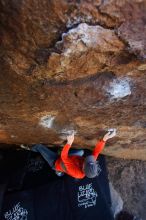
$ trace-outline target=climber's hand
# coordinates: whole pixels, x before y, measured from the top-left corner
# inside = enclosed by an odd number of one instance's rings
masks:
[[[74,140],[74,131],[72,134],[67,136],[67,144],[69,144],[71,146]]]
[[[108,141],[107,140],[114,137],[115,135],[116,137],[116,129],[109,129],[108,133],[105,134],[103,138],[104,141]]]

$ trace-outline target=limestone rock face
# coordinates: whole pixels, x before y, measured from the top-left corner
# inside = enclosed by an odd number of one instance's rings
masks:
[[[80,1],[58,0],[0,0],[0,40],[1,44],[0,51],[0,143],[19,144],[45,143],[52,145],[62,145],[64,142],[64,137],[73,130],[76,132],[75,147],[93,147],[98,139],[102,137],[108,128],[117,128],[118,132],[117,137],[108,142],[104,153],[110,155],[117,157],[146,160],[146,37],[146,0],[124,0],[120,1],[116,0],[84,0]]]

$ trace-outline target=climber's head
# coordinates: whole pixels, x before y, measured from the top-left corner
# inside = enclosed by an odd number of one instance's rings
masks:
[[[95,156],[89,155],[91,156],[87,156],[85,159],[83,169],[85,173],[85,175],[89,178],[93,178],[97,176],[97,163],[94,157]]]

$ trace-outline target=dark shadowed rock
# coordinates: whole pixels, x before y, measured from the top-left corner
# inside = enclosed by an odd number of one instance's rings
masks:
[[[109,174],[109,178],[113,185],[115,190],[118,192],[122,199],[124,204],[123,209],[125,211],[125,215],[123,211],[123,216],[125,216],[125,218],[124,217],[118,218],[122,220],[123,219],[125,220],[130,219],[134,219],[129,217],[132,216],[137,216],[137,218],[135,219],[141,220],[145,220],[146,218],[145,203],[146,205],[146,186],[145,188],[146,182],[146,162],[142,161],[134,160],[128,160],[118,159],[111,157],[106,157],[107,165]],[[126,214],[127,211],[130,214]]]
[[[103,1],[96,0],[73,1],[22,0],[18,1],[6,0],[0,0],[0,40],[1,44],[0,53],[0,143],[18,144],[47,143],[57,145],[63,144],[62,134],[68,134],[72,129],[76,131],[75,147],[92,147],[95,143],[97,139],[101,138],[107,129],[111,127],[117,128],[118,132],[117,137],[109,141],[104,153],[115,157],[132,158],[146,160],[146,140],[145,136],[146,130],[146,95],[146,64],[145,60],[146,42],[145,38],[146,10],[146,0],[136,0],[132,1],[128,0],[120,1],[115,0]]]

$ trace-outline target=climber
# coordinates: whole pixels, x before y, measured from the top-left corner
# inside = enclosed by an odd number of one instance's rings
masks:
[[[75,178],[80,179],[84,178],[86,176],[89,178],[93,178],[97,176],[98,168],[96,160],[98,156],[104,147],[107,140],[115,136],[116,134],[116,128],[112,130],[108,131],[104,136],[102,140],[97,143],[91,155],[84,157],[82,152],[80,151],[75,154],[70,154],[69,151],[71,147],[74,140],[74,133],[71,133],[73,134],[67,136],[67,142],[65,146],[63,148],[60,157],[58,157],[57,153],[54,152],[44,146],[40,144],[39,145],[35,145],[32,150],[36,152],[40,152],[41,154],[51,167],[55,170],[56,170],[56,174],[61,175],[59,174],[65,173]]]

